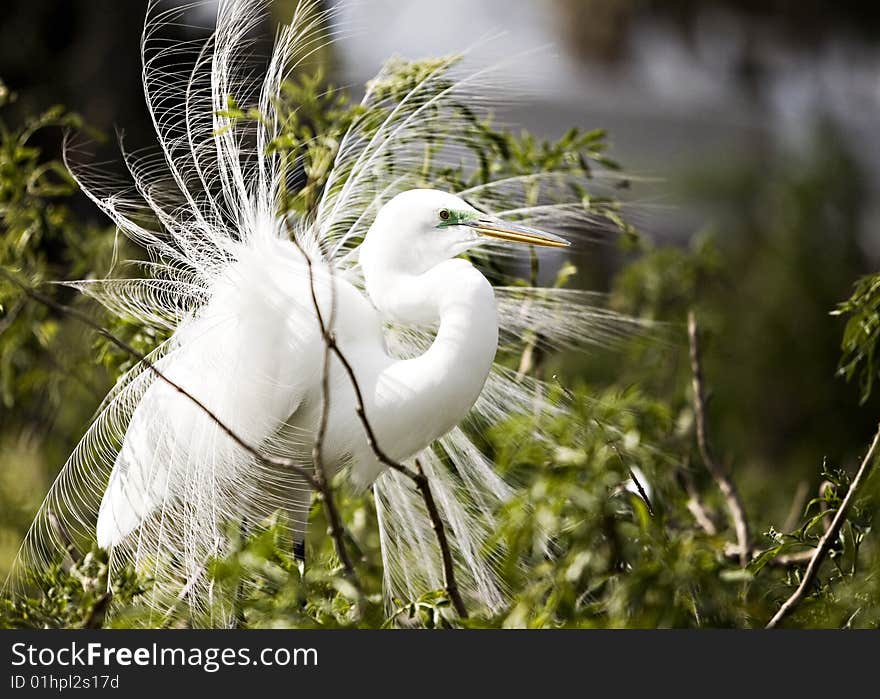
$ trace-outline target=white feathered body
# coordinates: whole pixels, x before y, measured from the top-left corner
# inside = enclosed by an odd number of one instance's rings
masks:
[[[321,461],[331,476],[346,465],[357,488],[369,487],[386,467],[377,458],[357,414],[354,386],[334,353],[328,359],[328,395],[323,395],[324,345],[312,295],[312,283],[325,325],[330,324],[339,348],[354,370],[371,427],[387,456],[400,462],[410,458],[456,426],[472,408],[492,367],[498,335],[493,287],[466,260],[451,260],[424,274],[412,276],[400,290],[428,320],[440,320],[437,337],[426,353],[411,359],[390,357],[383,334],[383,320],[366,295],[315,259],[310,273],[299,247],[271,234],[235,249],[236,260],[215,280],[208,302],[173,334],[170,354],[156,364],[165,376],[201,401],[216,418],[247,443],[260,449],[275,448],[309,466],[325,400],[329,401]],[[233,487],[250,476],[239,471],[250,463],[246,454],[207,413],[167,382],[156,380],[144,394],[133,414],[100,508],[97,530],[98,543],[107,549],[119,543],[168,500],[193,497],[207,481],[213,490]],[[420,295],[433,301],[427,307],[416,302]],[[306,507],[306,492],[296,505]],[[172,468],[184,462],[189,469]]]

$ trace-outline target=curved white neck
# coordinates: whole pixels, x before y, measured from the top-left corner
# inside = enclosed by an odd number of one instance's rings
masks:
[[[404,458],[426,446],[460,422],[471,408],[481,392],[492,365],[497,348],[498,328],[494,291],[488,281],[465,259],[452,259],[439,264],[424,274],[383,279],[378,299],[374,296],[368,279],[368,289],[382,312],[400,322],[420,324],[439,320],[439,328],[430,349],[417,358],[394,361],[381,375],[377,387],[377,402],[395,410],[402,425],[395,442],[398,446],[396,458]]]

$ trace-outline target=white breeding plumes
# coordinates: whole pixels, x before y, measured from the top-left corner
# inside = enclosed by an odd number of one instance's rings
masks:
[[[453,194],[431,189],[423,164],[428,143],[436,163],[469,167],[469,125],[491,105],[492,69],[466,72],[455,58],[433,62],[403,95],[387,89],[394,67],[386,67],[368,87],[361,112],[343,137],[312,217],[279,219],[286,183],[280,157],[267,148],[281,129],[276,101],[284,79],[326,43],[327,14],[302,1],[291,23],[280,31],[264,78],[255,81],[247,57],[264,2],[233,0],[219,2],[215,34],[200,47],[163,42],[161,28],[180,19],[180,9],[151,2],[143,40],[145,94],[159,140],[159,153],[125,154],[134,187],[119,188],[91,167],[72,168],[84,191],[124,233],[150,252],[141,279],[78,280],[70,284],[117,313],[172,334],[148,356],[158,369],[197,398],[242,439],[267,454],[291,457],[309,467],[324,398],[329,402],[322,461],[333,471],[344,469],[353,487],[373,489],[379,521],[387,595],[407,600],[443,585],[443,570],[424,504],[403,475],[387,471],[373,453],[356,414],[353,387],[336,357],[329,363],[329,394],[323,396],[324,345],[310,290],[313,281],[321,311],[356,375],[377,440],[390,458],[424,467],[447,527],[463,594],[493,610],[503,604],[504,594],[484,545],[495,525],[493,513],[511,492],[460,424],[469,419],[474,430],[521,412],[562,409],[544,404],[542,383],[494,363],[498,342],[513,341],[530,331],[552,347],[609,342],[634,324],[592,304],[589,292],[529,287],[494,287],[461,253],[483,245],[485,254],[528,252],[528,245],[563,247],[566,241],[539,230],[586,230],[593,222],[564,171],[505,178]],[[161,609],[186,586],[195,612],[223,610],[205,573],[205,561],[224,553],[226,525],[240,521],[254,527],[280,510],[290,513],[297,538],[304,536],[310,492],[298,475],[262,462],[233,442],[210,416],[140,363],[121,377],[50,491],[21,549],[18,570],[48,565],[65,545],[50,519],[60,518],[74,537],[96,537],[116,565],[130,561],[154,578],[153,601]],[[226,115],[229,97],[258,107],[262,119],[244,122]]]

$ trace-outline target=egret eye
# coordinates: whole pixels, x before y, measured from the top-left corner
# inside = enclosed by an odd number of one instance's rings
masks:
[[[439,216],[441,220],[445,221],[449,220],[450,216],[450,213],[448,209],[441,209],[439,213]]]

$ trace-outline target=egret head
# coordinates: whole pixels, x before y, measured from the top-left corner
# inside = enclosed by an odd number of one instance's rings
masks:
[[[519,243],[555,247],[566,247],[570,244],[562,238],[517,223],[507,222],[479,211],[458,196],[437,190],[425,189],[413,189],[398,194],[381,208],[360,249],[360,260],[366,276],[385,273],[422,274],[440,263],[492,239],[499,239]]]

